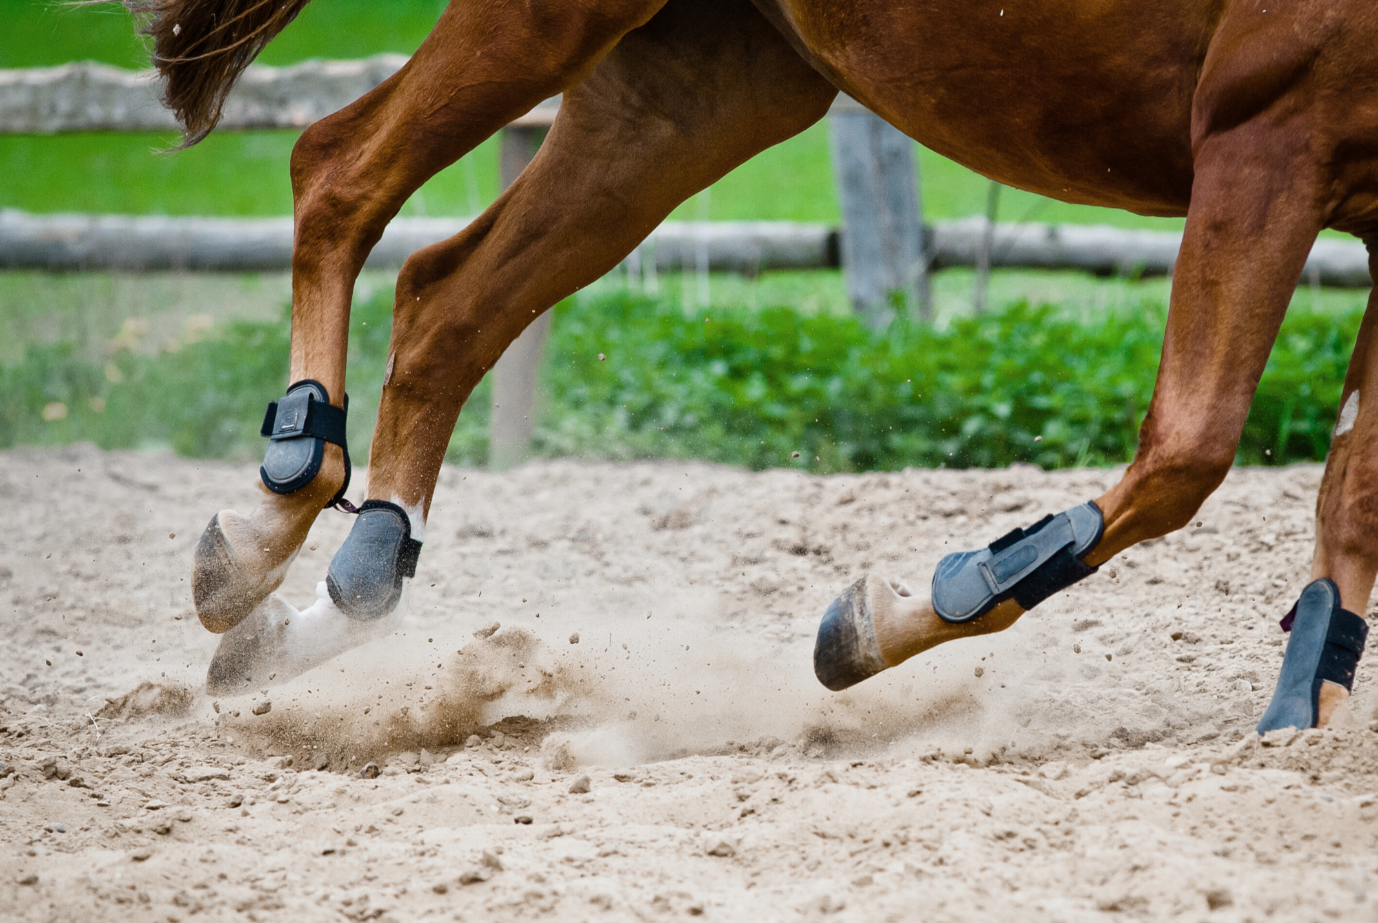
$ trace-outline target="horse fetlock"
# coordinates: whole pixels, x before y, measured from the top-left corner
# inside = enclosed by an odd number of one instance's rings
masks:
[[[216,514],[205,529],[194,553],[192,586],[195,609],[204,627],[215,633],[223,633],[234,627],[282,583],[290,563],[300,545],[301,539],[284,542],[262,534],[251,519],[227,510]]]
[[[1272,699],[1257,727],[1258,734],[1287,727],[1306,729],[1325,726],[1332,718],[1336,709],[1348,700],[1358,663],[1365,648],[1368,626],[1363,617],[1342,608],[1339,588],[1331,579],[1321,578],[1310,583],[1302,590],[1298,602],[1283,620],[1282,627],[1291,634]]]
[[[385,501],[371,500],[364,503],[348,537],[332,560],[326,582],[330,596],[336,606],[350,618],[360,621],[374,621],[391,613],[400,601],[405,580],[414,576],[422,543],[412,537],[411,517],[399,505]]]
[[[1028,529],[1017,529],[981,550],[951,554],[941,560],[933,576],[931,597],[918,596],[902,583],[869,575],[848,588],[829,608],[820,625],[814,653],[815,672],[821,683],[834,691],[845,689],[945,641],[1004,630],[1037,603],[1097,571],[1083,560],[1104,537],[1104,518],[1094,501],[1053,516],[1048,516]]]
[[[341,500],[350,480],[350,467],[346,431],[348,399],[346,394],[343,408],[332,406],[325,386],[315,380],[305,379],[292,385],[284,397],[268,406],[260,433],[270,441],[259,473],[263,484],[272,493],[283,495],[295,493],[313,484],[322,473],[326,461],[328,444],[338,447],[343,469],[339,484],[329,482],[315,486],[314,495],[330,489],[325,505],[333,505]]]

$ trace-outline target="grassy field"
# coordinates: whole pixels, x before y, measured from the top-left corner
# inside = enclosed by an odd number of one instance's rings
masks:
[[[171,155],[154,153],[168,145],[169,137],[149,136],[0,137],[0,206],[39,212],[79,211],[117,213],[272,215],[291,213],[287,163],[295,135],[289,131],[215,135],[196,149]],[[825,126],[819,125],[748,162],[714,186],[706,204],[690,201],[674,217],[685,218],[837,221]],[[45,0],[0,0],[0,68],[47,66],[85,58],[133,68],[146,66],[147,55],[121,8],[68,7]],[[263,63],[281,65],[313,57],[350,58],[383,52],[411,53],[427,34],[444,4],[436,0],[322,0],[313,4],[262,54]],[[430,181],[408,204],[403,214],[470,215],[487,206],[498,194],[495,145],[490,141]],[[922,149],[920,168],[926,217],[931,221],[983,212],[988,181],[937,155]],[[1108,224],[1124,227],[1180,228],[1181,221],[1145,218],[1124,212],[1068,204],[1009,189],[1002,198],[1003,219]]]

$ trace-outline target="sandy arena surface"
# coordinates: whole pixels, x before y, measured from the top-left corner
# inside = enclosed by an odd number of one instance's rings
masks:
[[[193,543],[216,508],[252,508],[255,468],[79,449],[0,453],[0,619],[0,920],[669,920],[795,920],[1374,919],[1378,882],[1378,749],[1371,668],[1361,666],[1355,700],[1336,730],[1255,738],[1251,730],[1271,691],[1285,641],[1276,624],[1306,580],[1319,467],[1235,471],[1189,530],[1136,549],[999,635],[947,645],[840,695],[827,692],[811,676],[812,633],[829,600],[868,569],[924,584],[941,553],[974,546],[1101,492],[1116,471],[928,471],[821,478],[688,464],[536,463],[505,475],[449,468],[443,473],[403,631],[278,687],[213,701],[201,685],[216,639],[196,623],[187,585]],[[304,606],[351,520],[325,513],[283,594]]]

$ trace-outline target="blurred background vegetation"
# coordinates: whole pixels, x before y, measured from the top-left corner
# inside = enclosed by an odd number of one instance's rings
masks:
[[[820,472],[924,466],[1117,464],[1128,460],[1152,389],[1167,302],[1167,281],[1010,271],[993,275],[990,314],[971,317],[972,272],[947,269],[935,277],[936,322],[930,327],[898,321],[886,334],[871,334],[851,316],[839,272],[771,273],[752,279],[713,276],[710,304],[698,304],[692,281],[666,275],[653,296],[614,275],[558,307],[545,360],[536,447],[539,454],[596,457],[697,457],[753,467],[792,466]],[[261,453],[257,432],[264,403],[285,385],[290,287],[284,274],[226,276],[86,274],[65,276],[0,272],[0,446],[92,440],[105,447],[166,448],[191,456],[250,457]],[[291,214],[287,166],[295,132],[216,134],[191,151],[160,155],[168,136],[0,137],[0,207],[32,211],[252,216]],[[1240,452],[1240,462],[1276,464],[1324,457],[1337,408],[1340,383],[1366,297],[1363,292],[1302,290],[1267,370]],[[820,124],[741,167],[672,218],[838,221],[825,124]],[[148,57],[121,7],[69,7],[42,0],[0,0],[0,68],[44,66],[85,59],[144,68]],[[314,57],[344,58],[415,50],[444,6],[439,0],[319,0],[271,45],[260,60],[276,66]],[[366,272],[356,291],[350,367],[354,453],[364,459],[387,350],[392,277]],[[496,143],[491,140],[417,191],[403,215],[473,215],[498,195]],[[988,181],[929,151],[919,149],[925,220],[959,218],[984,211]],[[1178,230],[1182,222],[1068,204],[1009,189],[1001,199],[1001,218]],[[488,400],[485,384],[466,408],[451,444],[451,460],[475,465],[485,460]]]

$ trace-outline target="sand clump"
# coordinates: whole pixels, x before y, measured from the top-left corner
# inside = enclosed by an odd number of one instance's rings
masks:
[[[97,717],[111,719],[125,719],[159,715],[175,718],[184,716],[189,713],[197,697],[196,690],[188,683],[172,682],[156,683],[144,679],[136,687],[125,694],[108,699],[96,714]]]
[[[1378,880],[1378,742],[1370,666],[1361,663],[1354,700],[1331,730],[1253,736],[1286,643],[1276,624],[1306,581],[1319,467],[1235,471],[1188,530],[1135,549],[1001,634],[946,645],[840,695],[825,691],[810,674],[813,631],[832,596],[868,570],[922,585],[941,553],[978,544],[1105,490],[1116,471],[923,471],[824,478],[681,463],[529,465],[507,474],[444,469],[403,627],[291,681],[212,698],[200,690],[216,638],[198,628],[186,584],[192,546],[214,509],[252,507],[254,468],[79,449],[5,452],[0,475],[10,526],[0,538],[6,645],[0,652],[0,901],[7,919],[231,917],[375,920],[556,918],[885,919],[1371,919]],[[307,603],[351,520],[323,514],[281,592],[295,604]]]

